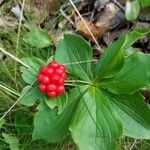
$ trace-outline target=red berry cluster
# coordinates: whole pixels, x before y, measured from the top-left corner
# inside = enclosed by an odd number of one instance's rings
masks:
[[[65,92],[64,81],[66,79],[66,75],[65,71],[66,69],[64,65],[57,63],[59,62],[54,61],[52,62],[51,62],[46,66],[41,67],[39,71],[39,73],[37,77],[37,81],[39,82],[39,86],[38,87],[40,91],[45,93],[50,97],[56,97],[56,96]]]

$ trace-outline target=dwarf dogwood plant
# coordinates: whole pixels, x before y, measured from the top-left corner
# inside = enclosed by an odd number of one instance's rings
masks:
[[[22,76],[24,80],[28,85],[23,89],[20,103],[29,106],[37,106],[37,111],[34,116],[34,122],[33,139],[43,139],[52,143],[60,141],[64,139],[70,134],[80,150],[112,150],[116,149],[115,140],[123,136],[127,136],[140,139],[150,139],[150,106],[144,102],[144,98],[140,93],[140,89],[150,87],[150,55],[137,51],[131,47],[137,40],[149,32],[150,30],[145,28],[141,29],[134,29],[133,31],[129,32],[122,36],[116,41],[108,46],[104,51],[97,63],[93,61],[92,50],[90,46],[81,36],[72,34],[65,34],[63,38],[59,42],[57,46],[55,55],[53,60],[58,62],[66,67],[67,78],[65,81],[65,93],[59,94],[55,97],[51,98],[38,90],[38,84],[36,80],[40,67],[49,63],[34,57],[24,59],[28,67],[21,67]]]

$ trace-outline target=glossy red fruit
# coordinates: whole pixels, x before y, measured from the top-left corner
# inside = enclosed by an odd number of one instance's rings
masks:
[[[37,79],[38,82],[41,82],[45,76],[42,74],[38,74]]]
[[[59,68],[63,70],[65,73],[66,67],[63,65],[59,65]]]
[[[54,84],[49,84],[46,89],[47,92],[51,92],[56,90],[56,85]]]
[[[50,83],[50,79],[46,76],[45,75],[42,79],[41,83],[46,84],[44,85],[48,85]]]
[[[55,61],[51,62],[48,64],[48,67],[57,68],[59,65],[59,63]]]
[[[47,97],[56,97],[56,96],[65,92],[64,81],[66,78],[67,77],[65,71],[66,69],[64,65],[57,63],[59,62],[54,61],[50,63],[46,66],[41,67],[39,73],[39,75],[37,77],[38,83],[39,81],[39,85],[38,87],[40,91],[45,93],[49,96]]]
[[[57,68],[55,71],[57,74],[62,75],[64,72],[61,68]]]
[[[60,94],[65,92],[65,90],[64,86],[59,86],[57,89],[57,93]]]
[[[60,79],[60,76],[56,74],[53,74],[51,77],[51,82],[56,84],[56,82],[57,84]]]
[[[44,73],[46,73],[47,67],[46,66],[42,66],[40,69],[40,73],[46,74]]]
[[[50,67],[48,67],[45,72],[46,74],[50,76],[51,75],[54,73],[54,69]]]
[[[59,83],[59,84],[63,85],[64,83],[64,78],[60,78]]]
[[[52,98],[57,96],[57,93],[53,91],[54,92],[49,92],[47,93],[48,97],[52,97]]]
[[[62,76],[63,79],[65,80],[67,78],[66,73],[63,73]]]
[[[42,92],[46,92],[46,86],[43,84],[39,84],[38,89]]]

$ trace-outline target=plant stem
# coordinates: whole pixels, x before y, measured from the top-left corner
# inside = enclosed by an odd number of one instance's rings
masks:
[[[65,83],[65,85],[72,86],[76,86],[78,85],[67,83]]]
[[[21,60],[12,54],[8,52],[2,48],[0,46],[0,51],[1,51],[5,54],[9,56],[15,60],[16,61],[23,65],[23,66],[28,67],[27,64],[26,64]]]
[[[133,143],[129,149],[130,150],[132,150],[137,143],[137,139],[135,139]]]
[[[20,14],[19,24],[17,37],[16,46],[16,53],[15,54],[17,58],[18,54],[17,52],[19,47],[19,42],[20,38],[21,28],[23,17],[23,12],[25,4],[25,1],[27,0],[23,0],[22,5],[21,11]],[[17,61],[15,61],[14,74],[15,81],[17,78]],[[16,88],[18,89],[18,84],[16,84]]]
[[[23,91],[25,92],[19,97],[17,101],[15,101],[15,102],[4,114],[0,119],[0,121],[5,118],[5,117],[15,106],[24,95],[28,92],[35,82],[35,81],[25,90],[27,91]]]
[[[67,82],[72,83],[82,83],[90,85],[94,85],[90,82],[85,81],[81,80],[67,80],[64,82],[69,83]]]
[[[8,91],[8,92],[12,93],[17,96],[20,96],[20,94],[12,90],[7,87],[2,85],[3,84],[0,84],[0,88],[4,88],[3,89]]]

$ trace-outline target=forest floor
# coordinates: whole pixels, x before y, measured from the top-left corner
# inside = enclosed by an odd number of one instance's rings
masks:
[[[74,0],[75,8],[66,0],[37,0],[33,1],[29,0],[0,0],[0,46],[18,58],[30,57],[34,56],[46,60],[50,58],[55,51],[55,47],[64,33],[77,33],[81,35],[91,44],[93,49],[94,59],[98,59],[108,45],[117,39],[119,36],[135,27],[150,27],[150,8],[148,7],[141,9],[137,17],[134,21],[128,21],[125,15],[125,11],[126,0],[88,0],[86,1]],[[21,150],[70,150],[75,150],[76,146],[70,137],[59,143],[51,144],[43,140],[32,141],[32,137],[33,123],[32,125],[34,111],[32,107],[30,108],[17,104],[0,123],[0,150],[6,150],[13,146],[12,150],[16,150],[15,147],[19,146]],[[20,74],[20,65],[10,57],[0,51],[0,116],[2,116],[15,102],[19,97],[24,84]],[[34,38],[28,38],[30,45],[27,45],[24,39],[24,35],[29,31],[36,28],[40,28],[48,32],[52,42],[51,42],[50,46],[43,48],[37,48],[31,47]],[[141,140],[124,137],[117,141],[118,149],[123,150],[150,150],[150,140]],[[150,35],[147,35],[134,44],[134,47],[145,53],[150,53]],[[150,90],[142,92],[148,102],[150,102]]]

